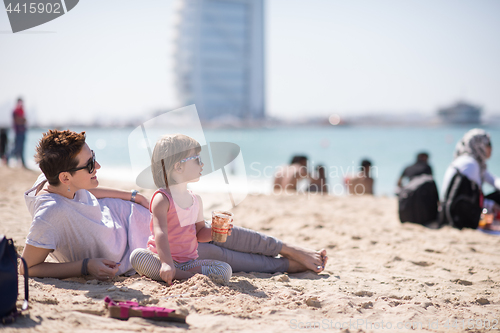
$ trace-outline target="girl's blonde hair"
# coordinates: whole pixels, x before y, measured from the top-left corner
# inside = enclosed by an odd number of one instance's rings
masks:
[[[158,140],[153,151],[151,162],[151,167],[155,185],[159,188],[165,188],[175,183],[171,177],[171,173],[176,163],[187,157],[192,149],[195,149],[195,153],[199,154],[201,150],[201,146],[197,141],[190,137],[182,134],[175,134],[171,135],[165,135]]]

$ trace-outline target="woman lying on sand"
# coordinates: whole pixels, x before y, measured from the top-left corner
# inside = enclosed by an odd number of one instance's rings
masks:
[[[112,189],[98,188],[97,171],[101,167],[95,159],[94,153],[85,142],[85,132],[51,130],[44,134],[36,149],[35,159],[43,173],[37,180],[32,188],[25,193],[25,200],[33,219],[26,241],[23,256],[28,265],[29,276],[63,278],[87,275],[100,279],[108,279],[118,274],[133,273],[129,258],[131,252],[147,243],[151,216],[148,209],[149,203],[145,197],[138,193]],[[213,259],[228,263],[234,272],[242,271],[267,272],[300,272],[308,269],[318,273],[324,270],[327,259],[326,250],[314,251],[297,246],[287,244],[275,238],[240,227],[235,227],[225,243],[200,243],[198,249],[200,259]],[[44,262],[49,254],[56,262]],[[279,253],[282,257],[276,258]]]

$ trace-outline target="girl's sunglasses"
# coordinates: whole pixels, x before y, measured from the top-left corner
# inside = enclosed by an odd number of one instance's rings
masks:
[[[78,171],[86,168],[90,175],[91,174],[93,173],[95,169],[95,165],[96,161],[95,158],[95,154],[93,150],[92,151],[92,157],[90,158],[85,166],[67,170],[67,172],[73,172]]]
[[[186,162],[193,159],[197,159],[198,160],[198,164],[201,165],[202,165],[201,155],[200,157],[200,155],[196,155],[194,156],[188,157],[184,159],[180,160],[180,163]]]

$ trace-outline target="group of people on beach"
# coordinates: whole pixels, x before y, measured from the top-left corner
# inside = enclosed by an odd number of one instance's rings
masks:
[[[298,183],[301,179],[309,179],[309,185],[307,189],[308,192],[317,192],[323,194],[328,194],[328,188],[325,169],[324,165],[318,165],[315,170],[317,174],[311,175],[308,171],[307,165],[308,163],[308,158],[303,155],[296,155],[292,157],[289,165],[283,166],[276,171],[274,178],[273,190],[278,193],[289,193],[289,191],[297,191]]]
[[[489,171],[486,163],[492,154],[492,146],[490,134],[482,129],[475,128],[468,131],[456,144],[453,161],[448,167],[444,174],[438,210],[436,217],[437,226],[449,225],[461,229],[465,227],[474,229],[480,227],[480,218],[486,214],[493,215],[496,219],[500,218],[500,179]],[[403,187],[403,180],[407,178],[408,186],[418,178],[433,176],[432,170],[428,163],[429,154],[422,152],[417,155],[416,163],[406,167],[398,182],[398,186]],[[494,188],[493,192],[486,195],[483,191],[483,184],[489,184]],[[429,221],[423,225],[432,225],[434,221]],[[490,223],[487,228],[495,228]]]
[[[274,175],[273,191],[276,193],[290,194],[299,191],[298,184],[300,180],[307,180],[308,183],[306,191],[315,193],[326,194],[330,193],[326,175],[327,173],[325,166],[321,164],[317,165],[313,173],[308,173],[308,160],[307,156],[301,155],[296,155],[292,157],[289,165],[283,166],[277,169]],[[347,193],[356,195],[367,194],[374,194],[373,189],[374,180],[371,175],[371,161],[367,159],[362,159],[359,171],[345,177],[344,180]]]
[[[399,197],[399,210],[401,222],[413,222],[435,227],[446,225],[451,225],[460,229],[464,227],[478,228],[482,216],[486,214],[500,220],[500,179],[488,171],[486,164],[492,153],[491,137],[485,130],[476,128],[468,131],[458,143],[455,148],[454,158],[445,173],[440,198],[434,181],[432,169],[428,162],[429,154],[423,151],[417,154],[415,163],[405,167],[397,182],[397,189],[396,193]],[[298,191],[298,182],[304,179],[308,180],[310,185],[307,191],[313,192],[328,193],[328,188],[324,166],[318,166],[316,174],[309,174],[308,169],[308,160],[306,156],[299,155],[293,157],[290,164],[279,169],[275,175],[273,188],[275,192],[290,194]],[[373,194],[373,184],[374,180],[371,175],[372,163],[365,158],[361,163],[359,173],[344,178],[345,187],[349,195]],[[484,183],[490,184],[495,190],[487,195],[483,195],[482,188]]]
[[[153,279],[171,284],[173,279],[185,279],[197,273],[211,274],[228,282],[233,271],[258,272],[298,272],[309,270],[319,273],[324,270],[327,260],[326,250],[312,251],[248,229],[232,226],[227,241],[223,243],[213,242],[209,222],[204,221],[202,198],[188,189],[187,184],[199,180],[204,165],[200,156],[201,145],[190,137],[181,134],[167,135],[158,140],[152,154],[151,168],[157,189],[150,201],[140,193],[99,187],[97,172],[101,167],[91,149],[85,142],[85,132],[50,130],[41,138],[36,149],[35,160],[42,172],[32,188],[25,192],[25,201],[33,218],[22,257],[26,260],[29,276],[65,278],[84,275],[90,275],[99,279],[109,279],[118,274],[129,274],[136,271]],[[45,261],[49,254],[56,262]]]

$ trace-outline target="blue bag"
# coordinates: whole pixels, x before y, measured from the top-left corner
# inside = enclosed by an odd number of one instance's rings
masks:
[[[0,319],[3,324],[8,324],[14,322],[19,313],[16,307],[16,303],[18,295],[18,283],[17,260],[18,256],[12,239],[8,239],[4,235],[0,235],[0,307]],[[21,257],[24,266],[25,298],[24,302],[22,306],[22,310],[26,310],[28,307],[28,271],[26,261]]]

